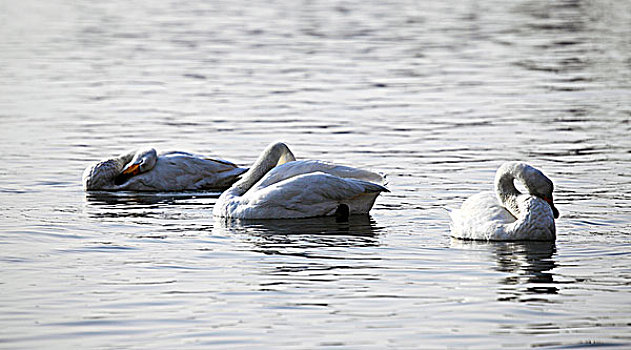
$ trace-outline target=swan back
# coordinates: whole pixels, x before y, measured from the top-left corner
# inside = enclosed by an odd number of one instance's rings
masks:
[[[196,190],[206,190],[221,191],[231,186],[248,169],[240,168],[232,163],[226,161],[206,158],[202,156],[183,152],[168,152],[159,154],[155,167],[149,171],[133,176],[121,186],[128,189],[148,191],[173,191]]]
[[[256,191],[277,183],[300,175],[317,172],[331,175],[339,178],[361,180],[359,181],[370,182],[380,185],[384,185],[385,179],[382,175],[370,171],[331,163],[317,160],[302,160],[289,162],[273,168],[258,181],[251,189]]]

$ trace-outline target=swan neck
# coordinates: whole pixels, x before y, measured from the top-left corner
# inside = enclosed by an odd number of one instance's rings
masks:
[[[281,143],[277,143],[267,147],[261,154],[253,165],[233,187],[231,191],[235,195],[240,196],[246,193],[251,188],[266,174],[272,169],[277,166],[291,161],[295,161],[295,158],[293,154],[285,144]]]
[[[116,158],[115,159],[118,163],[119,168],[118,171],[122,171],[123,168],[129,163],[130,163],[135,156],[137,152],[135,151],[129,151],[129,152],[122,154]]]
[[[157,153],[155,149],[152,148],[148,150],[142,155],[142,165],[141,170],[142,172],[146,172],[154,168],[157,162],[158,158]]]
[[[517,175],[514,168],[502,166],[497,172],[495,180],[495,187],[496,193],[500,202],[506,208],[517,218],[519,215],[519,208],[517,204],[517,197],[521,194],[514,184],[514,179],[519,178]]]

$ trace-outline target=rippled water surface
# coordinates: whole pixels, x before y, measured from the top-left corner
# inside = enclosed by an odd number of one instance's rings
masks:
[[[631,124],[631,3],[624,0],[600,1],[352,1],[23,1],[0,1],[0,347],[5,348],[329,348],[437,348],[631,346]],[[83,168],[94,161],[136,147],[152,145],[161,150],[176,149],[217,156],[248,166],[270,141],[286,141],[299,159],[318,158],[387,173],[391,192],[380,196],[369,217],[353,217],[347,224],[323,219],[222,224],[210,216],[217,193],[85,195],[79,182]],[[505,160],[525,160],[542,169],[555,181],[557,206],[561,212],[556,243],[474,243],[450,240],[447,207],[456,207],[471,194],[491,188],[495,169]]]

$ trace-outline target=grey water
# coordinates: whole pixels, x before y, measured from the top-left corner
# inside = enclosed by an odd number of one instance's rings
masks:
[[[131,349],[218,348],[350,349],[455,348],[526,348],[631,347],[631,1],[544,0],[230,1],[139,1],[0,0],[0,349],[60,348]],[[369,217],[354,217],[346,224],[330,219],[236,223],[215,222],[211,214],[218,193],[141,194],[135,193],[85,195],[81,185],[81,171],[92,162],[136,147],[153,146],[161,150],[182,150],[220,157],[247,167],[270,141],[286,141],[299,159],[320,159],[387,173],[389,192],[379,197]],[[555,183],[555,202],[561,213],[555,243],[479,243],[451,240],[447,208],[456,208],[471,194],[491,189],[495,169],[506,160],[524,160],[543,170]]]

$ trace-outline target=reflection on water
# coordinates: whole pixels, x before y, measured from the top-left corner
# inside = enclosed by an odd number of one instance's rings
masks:
[[[293,249],[327,247],[353,247],[376,246],[379,241],[378,233],[382,230],[370,216],[364,215],[350,216],[348,222],[337,222],[334,217],[328,217],[290,220],[259,220],[233,221],[216,218],[213,234],[219,235],[224,234],[242,234],[244,241],[253,245],[253,250],[267,254],[286,254],[285,249]]]
[[[313,287],[319,288],[325,285],[333,285],[341,293],[352,293],[363,288],[361,285],[367,280],[378,281],[379,277],[370,270],[380,269],[380,257],[373,255],[374,249],[378,249],[380,240],[379,234],[383,230],[369,215],[350,216],[348,222],[338,223],[333,217],[286,220],[229,221],[218,219],[213,230],[215,236],[228,235],[237,236],[247,251],[264,256],[258,264],[257,270],[259,271],[258,290],[266,292],[286,292],[294,288],[301,289]],[[330,308],[330,312],[334,312],[336,302],[329,297],[320,297],[315,300],[311,297],[306,296],[279,300],[283,308],[303,308],[307,307]]]
[[[173,204],[179,201],[200,198],[218,198],[221,193],[215,192],[158,192],[154,193],[150,192],[142,192],[122,191],[116,192],[96,191],[86,192],[85,197],[88,205],[98,206],[103,205],[111,205],[123,208],[133,205],[169,204]]]
[[[121,230],[124,234],[138,238],[165,238],[184,234],[189,235],[205,234],[212,229],[212,206],[219,194],[215,192],[196,191],[192,192],[166,192],[162,193],[138,192],[102,192],[96,191],[84,194],[82,211],[92,222],[110,225],[124,225],[128,228],[118,226],[115,230]],[[159,230],[155,230],[155,225],[159,223]],[[142,230],[137,229],[142,226]]]
[[[498,271],[508,273],[508,276],[503,277],[499,280],[498,301],[510,301],[529,302],[533,301],[550,302],[543,296],[535,297],[540,294],[557,294],[559,289],[555,280],[553,270],[557,265],[553,257],[556,253],[556,244],[552,242],[490,242],[486,243],[473,241],[469,242],[460,240],[452,239],[451,246],[458,249],[482,251],[490,251],[496,262],[494,269]]]
[[[335,217],[322,217],[302,219],[284,220],[227,220],[220,218],[216,218],[217,230],[240,232],[255,233],[258,235],[310,235],[333,236],[340,235],[370,237],[374,237],[384,227],[379,227],[372,217],[368,215],[354,215],[349,217],[349,220],[344,222],[338,222]]]

